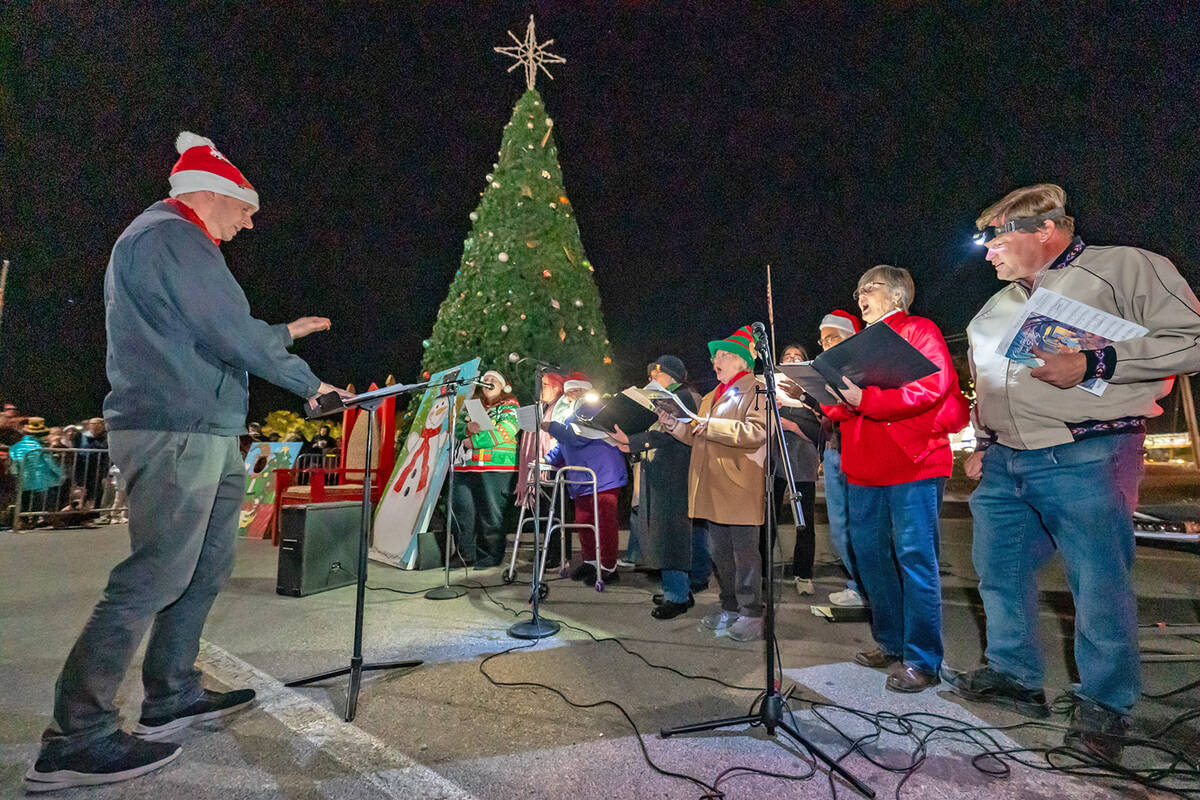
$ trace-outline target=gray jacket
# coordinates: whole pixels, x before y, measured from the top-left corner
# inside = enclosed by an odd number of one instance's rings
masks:
[[[157,202],[135,218],[114,244],[104,283],[107,340],[106,369],[112,389],[104,401],[104,419],[109,430],[158,430],[233,435],[245,433],[248,404],[248,372],[305,398],[315,394],[321,383],[302,359],[286,352],[292,341],[285,324],[272,326],[251,316],[246,297],[226,265],[221,252],[200,228],[166,202]]]

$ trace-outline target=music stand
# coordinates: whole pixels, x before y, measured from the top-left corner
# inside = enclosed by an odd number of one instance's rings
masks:
[[[375,412],[387,397],[425,389],[441,383],[424,382],[419,384],[390,386],[340,399],[336,393],[328,393],[317,398],[316,404],[305,404],[308,417],[320,417],[338,413],[345,408],[362,408],[367,416],[366,459],[364,470],[353,644],[352,655],[348,666],[285,682],[286,687],[298,687],[349,674],[345,719],[349,723],[355,718],[359,691],[363,672],[403,668],[412,668],[423,664],[422,660],[408,660],[365,664],[362,652],[364,610],[369,541],[373,527],[371,495],[371,470],[373,454],[374,420]],[[467,381],[450,381],[456,384]]]
[[[783,715],[784,697],[779,693],[775,681],[775,607],[774,584],[774,540],[777,535],[774,502],[774,476],[771,467],[772,439],[778,436],[788,487],[795,493],[793,476],[785,442],[782,437],[782,428],[776,396],[776,382],[769,344],[761,323],[755,323],[754,333],[764,368],[765,390],[755,390],[765,395],[768,408],[765,449],[768,456],[766,460],[764,518],[767,528],[765,606],[763,639],[765,648],[766,680],[759,712],[730,718],[718,719],[660,730],[663,739],[675,735],[705,731],[733,726],[761,724],[769,736],[775,739],[777,729],[805,748],[867,798],[874,798],[876,793],[838,762],[803,736]],[[798,526],[805,523],[798,506],[793,505]]]

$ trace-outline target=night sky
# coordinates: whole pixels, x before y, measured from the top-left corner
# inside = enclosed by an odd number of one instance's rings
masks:
[[[1139,245],[1171,257],[1193,286],[1200,285],[1200,247],[1195,237],[1200,181],[1200,97],[1195,4],[1152,4],[1116,15],[1093,4],[1018,4],[984,7],[811,5],[530,3],[312,4],[78,4],[54,10],[7,2],[0,12],[0,255],[13,261],[0,330],[0,396],[55,423],[96,415],[105,392],[102,277],[113,240],[140,210],[166,195],[176,132],[186,128],[210,137],[258,188],[263,202],[255,226],[222,248],[256,315],[275,323],[315,313],[333,318],[333,330],[302,341],[296,349],[322,378],[337,384],[417,379],[422,346],[461,257],[463,238],[524,79],[493,49],[536,13],[539,36],[568,61],[537,82],[552,117],[566,184],[595,274],[616,359],[632,382],[659,353],[677,352],[704,386],[712,383],[705,343],[766,314],[764,264],[773,264],[777,333],[815,346],[815,325],[833,307],[849,308],[857,276],[878,262],[908,267],[918,285],[914,310],[956,334],[1000,283],[969,239],[977,211],[1014,187],[1044,180],[1063,185],[1085,242]],[[251,416],[300,401],[255,380]]]

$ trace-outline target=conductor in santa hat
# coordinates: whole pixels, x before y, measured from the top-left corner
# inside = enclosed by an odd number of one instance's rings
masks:
[[[219,246],[252,225],[261,200],[254,186],[209,139],[184,131],[175,142],[179,156],[169,176],[170,196],[150,206],[131,222],[113,246],[104,281],[107,342],[106,364],[111,390],[103,404],[111,456],[127,483],[131,555],[112,570],[102,597],[69,654],[56,684],[53,723],[43,734],[41,752],[26,776],[26,789],[35,792],[120,781],[150,772],[177,757],[181,746],[164,740],[194,723],[235,712],[254,701],[252,689],[216,692],[204,688],[195,665],[201,632],[215,597],[231,573],[245,476],[237,438],[246,431],[249,372],[309,400],[336,389],[319,379],[302,359],[287,351],[296,339],[331,326],[325,317],[306,317],[275,326],[253,317],[242,289],[227,266]],[[124,732],[114,698],[135,652],[149,630],[142,670],[144,698],[133,734]]]

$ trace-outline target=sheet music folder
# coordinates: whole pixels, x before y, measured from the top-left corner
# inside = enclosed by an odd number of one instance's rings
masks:
[[[619,393],[607,399],[605,406],[587,423],[592,427],[612,432],[618,424],[626,434],[642,433],[658,421],[657,414],[623,393]]]
[[[879,321],[820,354],[810,363],[836,389],[843,386],[842,378],[846,377],[859,387],[873,386],[884,389],[898,388],[937,372],[937,366],[883,321]]]

